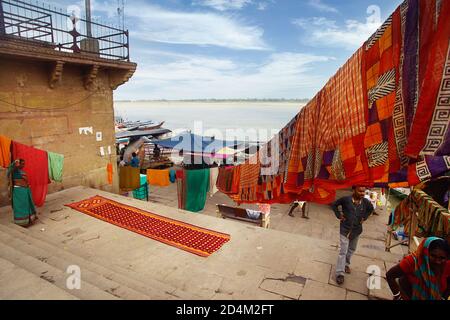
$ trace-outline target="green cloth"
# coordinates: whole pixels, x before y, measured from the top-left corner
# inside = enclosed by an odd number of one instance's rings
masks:
[[[49,178],[54,181],[58,182],[62,182],[63,169],[64,161],[64,157],[63,155],[51,152],[47,152],[48,156],[48,166]]]
[[[186,191],[185,210],[196,212],[203,210],[206,202],[207,196],[207,192],[209,191],[210,169],[203,169],[201,170],[186,170]]]
[[[18,186],[12,188],[12,203],[14,215],[14,222],[19,225],[26,226],[30,224],[34,221],[35,217],[36,210],[34,205],[30,188],[26,187],[16,187]]]

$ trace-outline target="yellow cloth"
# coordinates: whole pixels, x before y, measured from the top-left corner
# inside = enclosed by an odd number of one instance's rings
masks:
[[[10,151],[11,141],[12,140],[7,137],[0,135],[0,166],[4,168],[6,168],[10,165],[11,161],[11,153]]]
[[[154,186],[158,186],[165,187],[170,185],[169,173],[169,169],[160,170],[152,169],[148,169],[147,172],[147,180],[150,185]]]

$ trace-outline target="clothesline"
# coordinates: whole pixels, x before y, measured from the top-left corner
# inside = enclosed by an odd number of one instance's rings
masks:
[[[48,184],[51,183],[51,180],[61,182],[63,173],[64,161],[64,156],[60,154],[45,151],[14,141],[8,137],[0,135],[0,167],[7,168],[14,160],[21,159],[25,160],[25,166],[23,170],[26,172],[35,205],[40,207],[44,204],[48,189]]]

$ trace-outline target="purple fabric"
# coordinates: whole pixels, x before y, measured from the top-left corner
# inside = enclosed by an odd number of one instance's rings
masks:
[[[450,127],[449,125],[445,138],[445,140],[436,153],[436,156],[439,156],[450,155]]]
[[[407,168],[404,168],[399,171],[394,173],[390,173],[389,176],[389,181],[392,182],[403,182],[408,180],[407,175]]]
[[[376,104],[374,102],[374,105],[369,110],[369,125],[372,124],[373,124],[379,121],[377,110]]]
[[[443,158],[444,157],[434,156],[426,156],[426,162],[432,176],[435,177],[440,175],[448,171],[447,167]]]
[[[332,164],[333,159],[335,151],[326,151],[328,152],[324,152],[323,159],[323,165],[328,166]]]
[[[418,76],[418,39],[419,34],[418,29],[419,7],[418,0],[408,0],[408,8],[406,24],[405,28],[404,49],[403,78],[402,76],[403,86],[403,95],[406,117],[407,131],[409,134],[413,120],[415,110],[414,109],[414,102],[417,88]]]

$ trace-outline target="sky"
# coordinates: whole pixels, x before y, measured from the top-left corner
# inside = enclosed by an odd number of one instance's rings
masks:
[[[311,98],[327,81],[400,4],[400,0],[184,0],[91,0],[94,16],[104,21],[117,24],[118,18],[117,11],[118,3],[124,1],[125,27],[130,31],[130,58],[138,64],[136,72],[129,82],[118,88],[114,94],[114,100],[201,99],[294,99]],[[52,2],[61,7],[72,5],[83,6],[84,0],[61,0]]]

